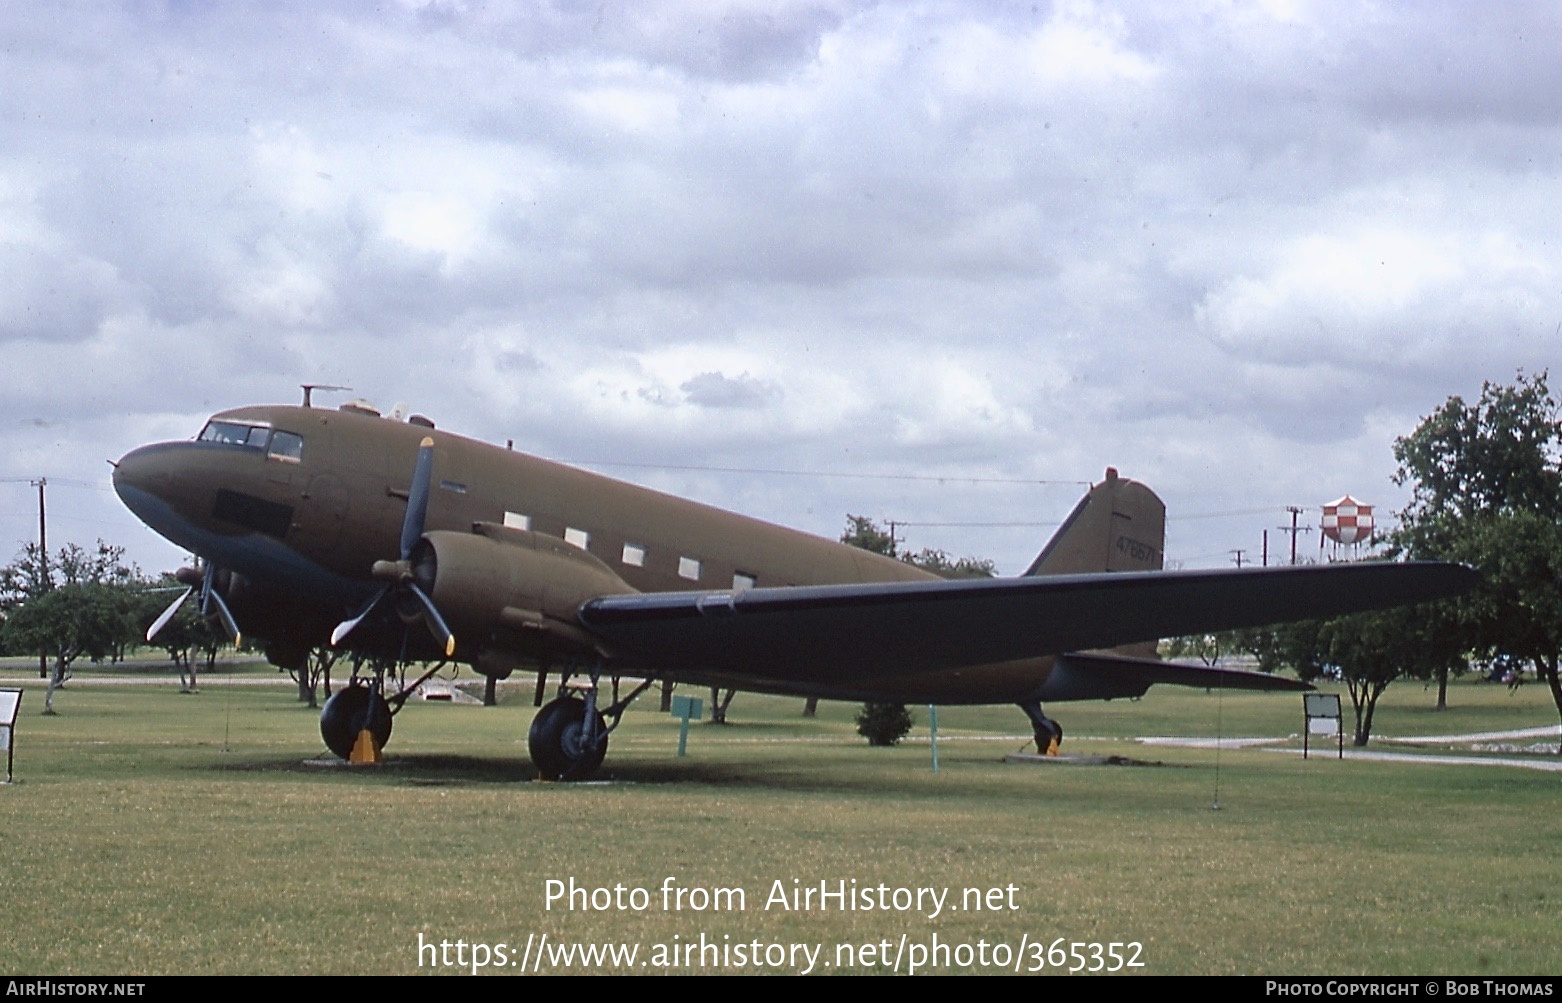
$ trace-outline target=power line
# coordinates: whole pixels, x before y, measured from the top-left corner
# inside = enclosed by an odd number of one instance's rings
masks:
[[[869,479],[901,481],[1046,485],[1090,486],[1090,481],[1019,478],[1002,478],[956,475],[927,475],[866,473],[775,469],[610,461],[556,459],[552,461],[575,466],[672,470],[779,476],[828,477],[848,479]]]

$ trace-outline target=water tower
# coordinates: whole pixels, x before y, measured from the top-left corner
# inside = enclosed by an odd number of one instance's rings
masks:
[[[1352,558],[1356,555],[1357,548],[1362,544],[1370,542],[1374,531],[1373,506],[1359,502],[1348,494],[1322,506],[1322,517],[1321,528],[1323,536],[1334,544],[1337,556],[1339,548],[1345,546],[1352,548]]]

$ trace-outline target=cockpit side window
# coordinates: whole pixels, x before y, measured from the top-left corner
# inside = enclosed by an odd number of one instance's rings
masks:
[[[269,458],[287,462],[296,463],[301,462],[303,443],[302,437],[294,433],[278,430],[272,433],[268,454]]]
[[[199,441],[220,443],[258,449],[265,449],[271,433],[271,428],[240,423],[214,420],[209,422],[198,437]]]

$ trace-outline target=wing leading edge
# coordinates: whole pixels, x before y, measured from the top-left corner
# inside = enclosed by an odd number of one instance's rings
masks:
[[[752,589],[740,592],[685,592],[608,596],[586,602],[578,612],[583,627],[609,643],[620,661],[668,673],[706,671],[739,678],[834,682],[936,672],[1117,646],[1167,637],[1329,616],[1448,597],[1466,592],[1478,579],[1473,569],[1453,564],[1384,562],[1262,569],[1062,575],[1048,577]]]

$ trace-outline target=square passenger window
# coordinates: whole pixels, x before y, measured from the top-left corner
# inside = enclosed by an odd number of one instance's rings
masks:
[[[626,542],[623,547],[622,556],[622,564],[637,567],[643,567],[646,555],[646,548],[640,545]]]
[[[701,572],[701,562],[697,559],[686,557],[680,557],[678,574],[683,578],[695,581],[699,580]]]

